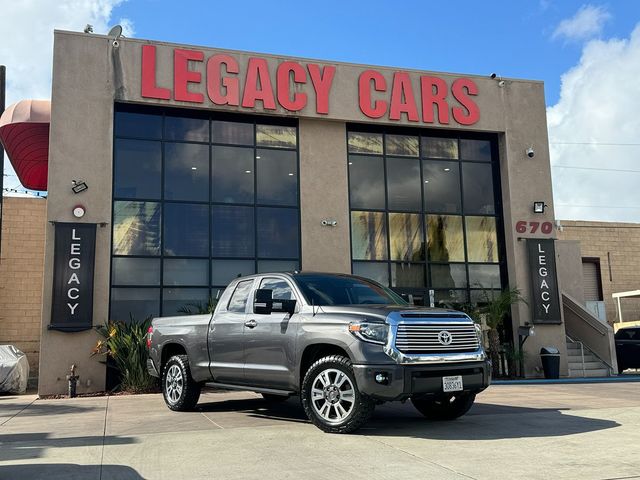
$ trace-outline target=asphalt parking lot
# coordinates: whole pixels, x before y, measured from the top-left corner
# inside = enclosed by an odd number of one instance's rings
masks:
[[[494,385],[482,394],[468,415],[453,422],[426,422],[409,404],[393,403],[379,407],[367,427],[352,435],[327,435],[308,423],[296,398],[272,406],[251,392],[207,393],[202,396],[198,412],[178,413],[167,410],[160,395],[120,396],[38,401],[35,396],[0,396],[0,479],[226,479],[467,479],[623,479],[640,478],[640,382],[597,384],[529,385]]]

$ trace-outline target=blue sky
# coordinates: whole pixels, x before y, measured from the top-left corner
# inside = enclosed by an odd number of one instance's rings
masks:
[[[7,104],[24,98],[50,98],[53,28],[82,31],[86,24],[93,24],[95,33],[106,33],[112,25],[120,23],[128,36],[187,44],[404,68],[471,74],[497,74],[501,76],[541,80],[545,82],[555,214],[558,219],[621,221],[640,222],[640,80],[640,0],[563,0],[435,1],[327,0],[323,2],[257,1],[232,2],[183,0],[39,0],[19,1],[1,0],[0,30],[5,40],[0,43],[0,62],[8,66]],[[5,187],[22,187],[7,161]]]

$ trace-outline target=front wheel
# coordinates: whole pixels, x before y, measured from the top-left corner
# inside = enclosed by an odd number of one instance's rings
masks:
[[[162,379],[162,390],[165,402],[171,410],[180,411],[186,411],[193,410],[197,403],[201,392],[201,386],[192,379],[187,355],[174,355],[164,364]]]
[[[427,397],[412,397],[411,400],[415,408],[427,418],[431,420],[453,420],[467,413],[473,404],[475,399],[475,393],[461,393],[436,399]]]
[[[301,399],[304,410],[311,422],[323,431],[330,433],[350,433],[361,427],[372,416],[375,406],[374,401],[358,391],[351,362],[348,358],[340,355],[333,355],[322,358],[311,365],[304,377],[301,392]]]

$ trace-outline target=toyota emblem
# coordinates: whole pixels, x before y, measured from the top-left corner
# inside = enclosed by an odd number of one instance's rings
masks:
[[[446,346],[451,344],[453,339],[451,333],[445,330],[438,332],[438,340],[441,344]]]

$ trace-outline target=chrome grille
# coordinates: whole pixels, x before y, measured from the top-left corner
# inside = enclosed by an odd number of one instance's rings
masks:
[[[427,324],[398,324],[397,333],[395,343],[397,349],[403,353],[428,353],[469,352],[478,350],[479,346],[476,332],[475,325],[471,324],[458,324],[431,323]],[[440,332],[449,332],[452,343],[445,345],[439,339]]]

